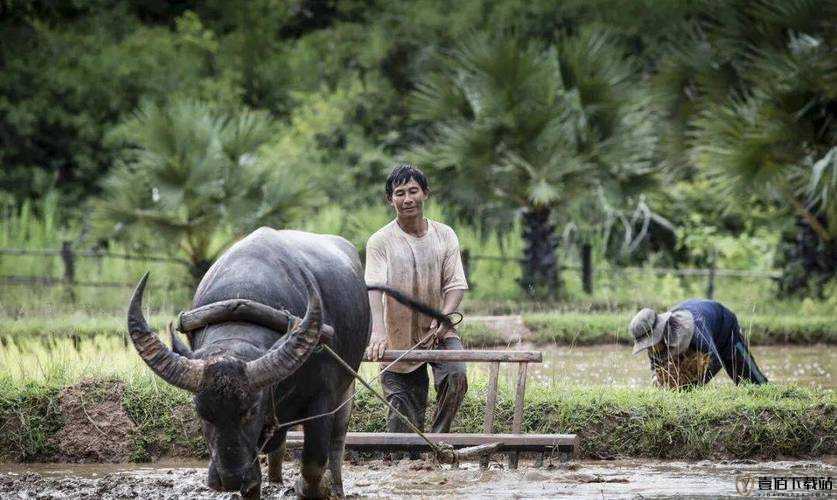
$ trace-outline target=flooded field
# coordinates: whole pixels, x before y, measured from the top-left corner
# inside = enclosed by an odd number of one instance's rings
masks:
[[[581,346],[533,346],[524,344],[512,348],[519,350],[538,350],[544,353],[544,363],[531,363],[528,369],[530,380],[546,384],[565,383],[576,385],[614,385],[632,387],[651,386],[651,374],[647,355],[632,356],[630,347],[615,345]],[[837,347],[824,345],[802,346],[753,346],[752,351],[757,363],[771,382],[782,384],[796,384],[809,387],[837,388]],[[503,368],[500,373],[507,383],[513,386],[517,371],[510,368]],[[733,384],[723,370],[712,380],[711,384]],[[487,373],[488,367],[484,364],[473,364],[470,369]]]
[[[493,462],[488,470],[480,470],[476,463],[466,463],[458,469],[439,468],[426,461],[403,461],[395,463],[375,461],[344,466],[344,484],[347,495],[357,497],[400,498],[483,498],[488,497],[509,498],[579,497],[586,498],[628,498],[683,495],[713,497],[736,495],[736,478],[785,477],[791,490],[791,478],[834,478],[836,468],[833,456],[821,461],[788,461],[758,462],[751,460],[684,462],[643,460],[555,462],[539,469],[524,461],[516,472],[504,469],[500,462]],[[205,464],[193,462],[162,462],[151,465],[0,464],[0,498],[156,498],[163,499],[186,498],[236,498],[237,494],[213,492],[205,486]],[[264,483],[263,498],[280,498],[289,491],[277,484]],[[298,474],[295,460],[286,467],[285,484],[293,484]]]

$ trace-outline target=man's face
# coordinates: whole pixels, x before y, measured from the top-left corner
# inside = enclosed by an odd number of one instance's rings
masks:
[[[399,217],[414,217],[421,216],[423,202],[427,199],[427,195],[415,179],[410,178],[408,182],[394,187],[392,196],[389,202],[395,208],[396,212]]]

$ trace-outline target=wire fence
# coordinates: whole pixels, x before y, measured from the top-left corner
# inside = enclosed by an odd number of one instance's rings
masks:
[[[63,289],[62,298],[71,302],[75,301],[77,290],[82,288],[121,289],[133,287],[142,269],[154,267],[158,285],[167,290],[177,289],[187,294],[193,284],[188,275],[189,261],[175,257],[74,249],[70,242],[64,242],[60,248],[0,248],[0,285],[37,288],[42,287]],[[594,269],[593,259],[587,257],[579,262],[559,265],[561,280],[577,285],[578,293],[589,296],[617,288],[627,293],[643,283],[660,282],[660,277],[674,277],[680,280],[680,286],[710,298],[715,296],[721,279],[737,281],[740,289],[746,290],[748,283],[762,283],[780,277],[779,272],[714,268],[615,267],[608,265]],[[486,255],[462,249],[463,266],[471,288],[483,296],[490,294],[512,296],[519,291],[518,277],[523,259],[514,256]],[[112,264],[102,265],[106,261],[121,261],[134,263],[121,266]],[[26,259],[29,266],[13,263],[14,259]],[[93,265],[81,264],[86,261],[93,261]],[[26,274],[18,272],[29,270]]]
[[[654,275],[658,277],[671,276],[693,280],[698,279],[703,279],[705,284],[705,297],[712,299],[715,295],[719,278],[742,278],[750,280],[775,280],[782,275],[777,271],[760,271],[717,268],[713,266],[706,268],[629,267],[608,267],[604,269],[595,269],[592,259],[588,258],[581,258],[581,263],[577,265],[571,265],[563,264],[558,266],[559,274],[576,273],[585,293],[591,295],[595,293],[595,283],[600,280],[608,284],[617,279],[632,279],[627,277],[635,274],[635,280],[643,276]],[[487,255],[472,253],[467,249],[462,249],[462,258],[464,270],[472,289],[478,286],[473,279],[473,268],[481,262],[498,263],[507,267],[504,270],[496,273],[498,277],[503,275],[508,276],[512,270],[508,265],[520,266],[526,262],[520,257]]]
[[[61,249],[34,249],[0,248],[0,256],[29,256],[49,258],[60,257],[62,264],[62,272],[61,276],[49,275],[0,275],[0,282],[9,285],[27,285],[81,287],[100,287],[105,288],[134,286],[136,283],[104,281],[89,281],[76,279],[76,271],[78,259],[111,259],[130,260],[149,263],[174,263],[189,267],[189,262],[183,259],[165,256],[139,255],[98,251],[82,251],[74,250],[69,242],[63,242]]]

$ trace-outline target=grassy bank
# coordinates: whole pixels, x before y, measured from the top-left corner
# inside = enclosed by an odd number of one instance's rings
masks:
[[[570,312],[566,313],[539,313],[522,315],[523,323],[528,331],[522,340],[539,345],[555,344],[560,345],[588,345],[618,343],[629,345],[632,341],[627,329],[632,314],[589,314]],[[837,317],[820,315],[754,315],[740,317],[740,322],[745,335],[752,344],[797,344],[801,345],[818,343],[837,344]],[[470,321],[459,328],[464,341],[468,346],[501,346],[518,339],[494,328],[490,322]]]
[[[576,344],[623,343],[632,343],[627,328],[632,315],[618,314],[607,314],[597,315],[569,313],[567,314],[542,314],[524,315],[523,322],[533,334],[532,340],[536,343]],[[789,344],[837,343],[837,317],[821,316],[758,315],[750,316],[742,315],[739,319],[743,333],[753,344],[791,343]]]
[[[539,345],[589,345],[615,343],[628,344],[632,342],[626,329],[631,317],[631,313],[589,313],[569,312],[563,313],[549,312],[522,315],[523,322],[528,332],[522,340]],[[752,344],[797,344],[801,345],[818,343],[837,344],[837,316],[812,315],[743,315],[739,318],[743,329]],[[26,317],[13,320],[8,318],[0,319],[0,339],[26,339],[35,338],[49,341],[57,337],[75,337],[82,339],[103,335],[123,336],[125,332],[125,320],[121,315],[93,316],[74,314],[49,317]],[[475,347],[501,346],[520,339],[494,327],[491,323],[471,320],[467,319],[459,328],[465,344]],[[160,331],[167,321],[173,319],[173,315],[151,315],[148,322]]]
[[[578,457],[603,458],[622,456],[685,459],[803,456],[818,456],[837,452],[836,403],[834,392],[777,386],[756,387],[713,387],[682,393],[645,389],[614,389],[603,387],[568,387],[558,390],[535,387],[528,392],[524,423],[525,432],[576,433],[579,437]],[[170,455],[205,457],[206,453],[188,394],[144,376],[128,381],[102,379],[68,387],[46,382],[1,385],[0,392],[0,459],[16,461],[96,461],[121,460],[144,461]],[[453,429],[457,432],[482,432],[485,385],[475,380]],[[350,429],[356,431],[384,431],[385,412],[381,404],[365,392],[358,396]],[[510,431],[513,400],[510,389],[502,387],[496,422],[497,431]]]

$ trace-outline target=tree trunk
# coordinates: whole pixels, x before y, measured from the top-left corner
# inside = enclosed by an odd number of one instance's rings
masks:
[[[202,259],[193,263],[189,268],[189,272],[193,280],[193,285],[196,286],[198,285],[205,274],[209,269],[213,262],[209,260]]]
[[[551,208],[533,208],[525,209],[523,216],[523,227],[524,253],[522,265],[522,274],[519,283],[526,293],[533,297],[540,296],[557,297],[560,286],[556,254],[558,239],[555,233],[555,227],[550,220]]]
[[[817,232],[805,219],[800,217],[796,221],[793,231],[788,231],[784,233],[779,244],[779,264],[782,269],[782,275],[779,279],[779,293],[781,297],[794,296],[824,298],[826,284],[831,280],[837,278],[837,243],[833,240],[824,240],[820,238]],[[825,216],[820,215],[817,222],[823,227],[827,227],[827,222]]]

